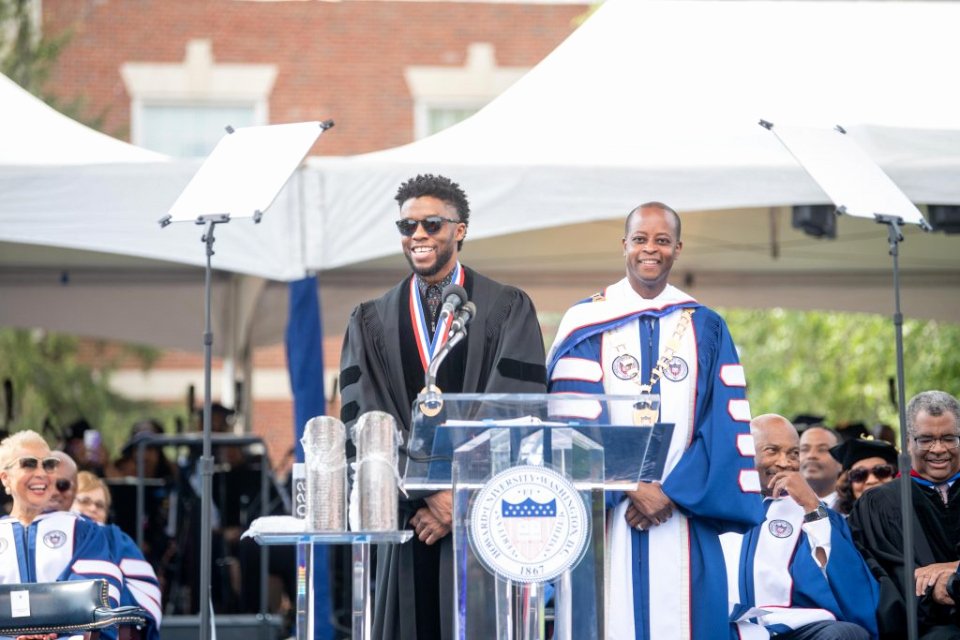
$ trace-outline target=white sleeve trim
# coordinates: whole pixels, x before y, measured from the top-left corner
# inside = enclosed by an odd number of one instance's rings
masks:
[[[745,399],[731,399],[728,403],[728,414],[736,421],[749,423],[751,419],[751,415],[749,401]]]
[[[551,376],[551,380],[574,380],[590,382],[598,382],[602,380],[603,375],[601,365],[595,361],[583,358],[565,357],[559,360],[555,366]]]
[[[745,387],[746,383],[744,370],[741,364],[729,364],[721,366],[719,377],[726,387]]]
[[[124,578],[118,566],[110,561],[82,559],[74,562],[72,569],[74,573],[81,574],[97,574],[112,576],[117,582],[122,584]]]
[[[749,493],[761,493],[760,479],[758,471],[755,469],[748,469],[744,470],[741,470],[739,476],[739,485],[742,492]]]
[[[756,455],[755,442],[752,434],[746,433],[746,434],[737,434],[737,448],[740,455],[744,457],[751,457]]]

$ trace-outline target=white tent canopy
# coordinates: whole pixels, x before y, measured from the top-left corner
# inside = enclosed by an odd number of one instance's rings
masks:
[[[349,159],[318,158],[310,165],[322,171],[324,226],[308,246],[307,263],[320,268],[340,266],[394,252],[392,228],[372,223],[395,213],[389,190],[414,171],[430,169],[456,176],[467,188],[477,215],[471,225],[472,238],[621,217],[630,206],[646,199],[662,200],[683,211],[734,209],[826,202],[826,197],[769,132],[757,125],[760,119],[789,124],[842,125],[916,203],[960,203],[960,86],[950,79],[959,57],[951,33],[960,20],[958,3],[895,2],[673,1],[610,0],[562,45],[500,97],[467,121],[415,144]],[[342,211],[365,215],[371,224],[340,225]],[[344,245],[354,248],[348,253],[335,251]]]
[[[960,86],[952,80],[958,59],[952,30],[960,21],[960,4],[935,2],[827,2],[679,0],[671,1],[610,0],[543,62],[471,119],[431,137],[396,149],[347,158],[312,158],[300,169],[259,225],[240,219],[218,228],[214,268],[276,281],[293,280],[312,270],[322,272],[326,329],[335,334],[342,329],[346,312],[361,298],[384,289],[404,266],[393,224],[396,185],[417,172],[445,173],[464,185],[474,209],[463,261],[532,290],[539,309],[560,309],[622,272],[618,243],[626,210],[645,200],[664,200],[684,213],[684,255],[676,268],[692,292],[707,303],[731,306],[785,306],[887,312],[893,305],[885,229],[865,221],[841,219],[838,240],[817,242],[789,228],[789,205],[826,202],[826,197],[771,133],[756,124],[760,118],[783,124],[842,125],[915,203],[960,204]],[[199,166],[193,162],[126,162],[118,158],[87,165],[18,163],[16,152],[0,160],[0,295],[0,324],[20,323],[46,314],[23,307],[15,316],[8,308],[40,292],[39,278],[46,277],[45,300],[58,301],[58,272],[69,266],[74,283],[86,276],[106,282],[120,266],[167,279],[185,278],[181,265],[203,265],[202,228],[182,223],[161,230],[157,224]],[[955,238],[908,229],[901,254],[906,315],[960,319],[960,259]],[[167,322],[162,311],[153,312],[154,322]]]
[[[22,89],[7,77],[0,75],[0,103],[3,107],[0,123],[0,165],[22,165],[33,166],[86,164],[118,162],[153,162],[165,160],[163,155],[134,146],[80,125]]]

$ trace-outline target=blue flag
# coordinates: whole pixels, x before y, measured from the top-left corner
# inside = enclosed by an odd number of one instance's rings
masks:
[[[313,417],[324,415],[326,410],[324,389],[323,340],[317,277],[312,276],[289,284],[289,310],[286,334],[286,346],[289,375],[294,398],[296,460],[303,463],[304,457],[301,440],[306,422]],[[326,547],[315,544],[313,551],[314,607],[315,617],[314,640],[334,640],[334,629],[332,623],[328,556]]]

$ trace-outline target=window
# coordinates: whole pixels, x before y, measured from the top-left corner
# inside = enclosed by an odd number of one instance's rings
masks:
[[[414,99],[414,137],[418,139],[430,135],[459,122],[474,114],[491,100],[504,91],[526,72],[526,68],[497,66],[493,44],[487,43],[473,43],[468,48],[465,64],[461,67],[437,66],[410,66],[405,73],[408,86]]]
[[[121,72],[131,99],[131,137],[134,144],[176,157],[200,157],[208,155],[225,133],[225,126],[239,127],[268,124],[268,101],[277,73],[275,65],[243,64],[218,64],[214,62],[211,42],[207,40],[192,40],[187,45],[185,58],[182,64],[144,63],[127,63],[122,66]]]
[[[241,127],[258,124],[254,105],[218,105],[198,103],[194,104],[141,104],[138,140],[134,143],[146,148],[176,157],[202,157],[208,155],[226,132],[225,126]]]

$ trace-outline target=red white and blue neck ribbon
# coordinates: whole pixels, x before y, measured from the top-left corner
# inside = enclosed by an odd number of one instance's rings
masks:
[[[417,277],[413,276],[410,281],[410,311],[411,321],[423,369],[426,372],[434,355],[448,339],[450,327],[453,319],[453,314],[447,316],[442,326],[438,326],[431,341],[426,317],[417,284]],[[453,271],[452,283],[463,286],[465,279],[465,274],[458,260]]]

